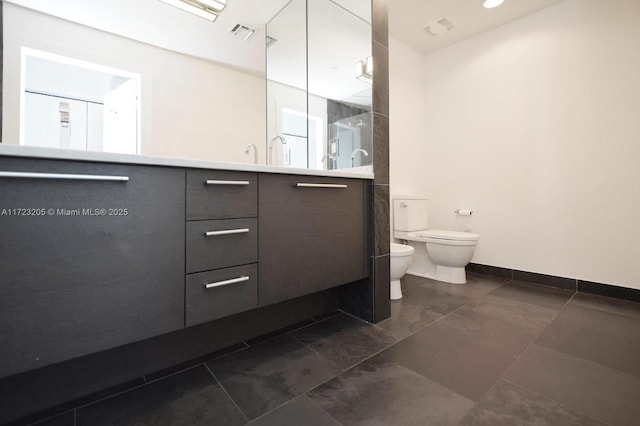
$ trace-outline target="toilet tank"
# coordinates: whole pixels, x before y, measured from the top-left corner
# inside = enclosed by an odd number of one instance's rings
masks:
[[[428,229],[428,207],[426,198],[397,198],[393,200],[394,226],[394,231],[410,232]]]

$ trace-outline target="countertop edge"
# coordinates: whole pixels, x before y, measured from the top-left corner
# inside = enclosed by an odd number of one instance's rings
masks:
[[[51,148],[20,146],[0,143],[0,156],[25,157],[30,158],[98,162],[161,166],[210,169],[286,174],[367,179],[374,179],[373,172],[346,169],[340,170],[327,170],[305,169],[288,167],[259,165],[244,163],[218,162],[183,158],[157,157],[140,155],[92,152]]]

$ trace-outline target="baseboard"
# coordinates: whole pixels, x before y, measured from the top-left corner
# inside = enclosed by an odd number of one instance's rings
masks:
[[[466,266],[467,271],[472,272],[520,281],[524,281],[536,284],[593,294],[608,297],[636,302],[640,302],[640,290],[612,285],[587,281],[576,279],[536,273],[480,264],[471,263]]]

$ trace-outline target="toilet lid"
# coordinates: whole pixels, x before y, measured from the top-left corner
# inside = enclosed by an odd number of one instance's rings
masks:
[[[479,235],[474,233],[443,230],[427,230],[423,231],[419,231],[415,233],[418,237],[437,239],[447,240],[462,241],[476,241],[479,239]]]

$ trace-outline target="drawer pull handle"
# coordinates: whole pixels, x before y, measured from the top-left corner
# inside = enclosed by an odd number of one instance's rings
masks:
[[[249,228],[242,228],[240,229],[233,229],[225,230],[213,231],[209,231],[205,232],[205,236],[207,237],[224,235],[235,234],[247,233],[251,231],[250,230]]]
[[[221,281],[210,283],[204,285],[206,289],[208,289],[223,286],[237,283],[247,281],[251,278],[248,276],[243,276],[237,278]]]
[[[315,188],[340,188],[342,189],[347,188],[347,184],[324,184],[304,183],[298,183],[297,182],[296,187]]]
[[[78,174],[68,174],[48,173],[26,172],[20,172],[0,171],[0,177],[7,178],[16,178],[39,179],[50,179],[73,180],[96,181],[106,181],[125,182],[129,181],[129,176],[90,175]]]
[[[247,186],[251,183],[248,181],[241,181],[221,180],[206,180],[206,185],[228,185],[243,186]]]

